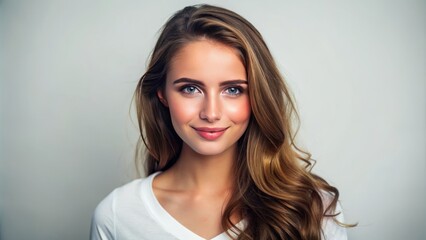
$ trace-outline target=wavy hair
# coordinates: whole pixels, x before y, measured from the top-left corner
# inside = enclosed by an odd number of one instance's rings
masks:
[[[311,155],[299,149],[294,142],[296,132],[292,125],[298,117],[292,95],[278,69],[268,48],[261,35],[252,24],[239,15],[227,9],[208,5],[188,6],[177,12],[165,24],[153,51],[146,73],[141,77],[135,92],[135,101],[141,138],[138,145],[138,153],[145,145],[146,155],[142,159],[137,153],[136,162],[145,160],[145,170],[148,175],[157,171],[165,171],[175,163],[181,151],[182,141],[173,129],[169,111],[158,99],[157,91],[163,89],[171,60],[178,50],[190,42],[202,39],[214,40],[237,50],[246,69],[247,75],[249,96],[252,112],[250,121],[246,131],[238,142],[239,153],[234,166],[236,176],[236,184],[222,217],[222,229],[234,227],[239,239],[322,239],[321,223],[325,217],[336,217],[327,213],[334,212],[339,196],[338,190],[311,172],[312,164]],[[246,227],[238,230],[229,217],[235,213],[240,214],[246,221]],[[323,196],[325,191],[331,198],[325,205]]]

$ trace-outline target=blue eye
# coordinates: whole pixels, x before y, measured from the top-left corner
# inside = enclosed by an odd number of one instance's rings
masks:
[[[225,92],[230,95],[238,95],[242,93],[242,90],[240,88],[236,87],[230,87],[226,89]]]
[[[190,86],[184,86],[181,88],[181,92],[183,92],[185,94],[194,94],[198,92],[200,92],[197,88],[197,87],[189,85]]]

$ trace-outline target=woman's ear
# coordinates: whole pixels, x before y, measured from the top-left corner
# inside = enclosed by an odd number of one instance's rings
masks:
[[[168,103],[166,99],[164,97],[163,90],[157,90],[157,95],[161,103],[166,107],[168,107]]]

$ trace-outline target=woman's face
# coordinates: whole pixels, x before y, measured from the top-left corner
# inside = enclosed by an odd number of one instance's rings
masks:
[[[248,93],[248,85],[245,68],[235,49],[220,43],[210,40],[201,40],[188,43],[172,58],[167,76],[164,92],[159,91],[158,95],[164,105],[169,108],[173,127],[183,141],[184,147],[188,147],[199,154],[204,155],[217,155],[230,150],[235,150],[237,141],[244,133],[248,125],[251,112]]]

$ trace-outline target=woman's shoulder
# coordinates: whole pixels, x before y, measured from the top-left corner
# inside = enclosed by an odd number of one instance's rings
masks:
[[[135,179],[123,185],[116,188],[105,197],[98,205],[95,211],[99,209],[112,208],[112,209],[118,205],[116,204],[123,204],[127,205],[132,202],[136,202],[140,203],[142,196],[148,194],[151,190],[152,179],[157,173],[150,175],[151,176]]]
[[[324,236],[324,240],[347,240],[347,233],[346,228],[340,225],[340,224],[344,223],[344,219],[343,210],[340,201],[337,201],[335,208],[324,213],[327,215],[336,215],[335,217],[325,216],[322,223],[322,227]],[[334,198],[334,194],[324,191],[319,191],[323,201],[323,206],[326,210],[332,202]]]
[[[121,186],[116,188],[105,197],[96,207],[92,217],[91,232],[91,239],[114,239],[116,223],[124,219],[132,219],[133,214],[146,215],[143,196],[149,194],[151,181],[154,175],[151,175],[147,177],[136,179]],[[99,237],[101,236],[107,236],[105,237]]]

